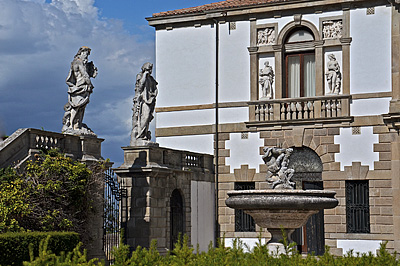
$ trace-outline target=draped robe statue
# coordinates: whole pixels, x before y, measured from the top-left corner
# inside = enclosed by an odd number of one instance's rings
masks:
[[[90,95],[93,91],[94,86],[92,84],[90,78],[95,78],[97,75],[97,70],[92,61],[88,62],[88,57],[91,50],[89,47],[84,46],[79,49],[72,62],[66,82],[68,86],[68,101],[64,107],[65,113],[63,119],[63,125],[62,132],[64,133],[78,135],[95,135],[83,122],[83,118],[86,106],[89,102]]]
[[[151,139],[151,133],[149,129],[150,123],[154,117],[153,113],[155,108],[156,101],[156,97],[158,93],[157,84],[156,80],[151,76],[153,65],[150,63],[145,63],[142,67],[140,73],[136,77],[135,91],[135,95],[133,99],[133,110],[132,125],[131,142],[131,146],[146,145]]]

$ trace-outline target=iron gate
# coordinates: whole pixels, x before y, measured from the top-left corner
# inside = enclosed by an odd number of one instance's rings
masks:
[[[105,179],[104,202],[104,213],[103,236],[103,249],[105,254],[108,261],[113,261],[113,257],[111,252],[114,247],[119,245],[121,237],[124,242],[127,238],[121,234],[126,234],[126,222],[122,222],[122,217],[126,217],[127,205],[127,190],[121,187],[118,181],[117,175],[110,169],[105,171]]]

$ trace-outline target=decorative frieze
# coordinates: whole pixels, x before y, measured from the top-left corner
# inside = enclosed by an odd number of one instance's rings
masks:
[[[343,23],[341,19],[339,20],[327,20],[322,22],[322,27],[323,39],[338,39],[342,38]]]

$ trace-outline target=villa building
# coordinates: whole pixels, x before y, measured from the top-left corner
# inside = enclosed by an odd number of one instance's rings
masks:
[[[270,233],[259,228],[249,216],[226,206],[227,190],[268,189],[266,178],[267,170],[262,158],[264,147],[292,147],[294,151],[289,166],[295,169],[296,188],[334,190],[339,201],[338,207],[314,215],[303,228],[296,232],[295,238],[302,252],[324,253],[324,245],[328,245],[332,253],[341,255],[350,250],[375,252],[382,241],[388,241],[387,247],[400,253],[400,208],[396,208],[400,202],[400,18],[398,1],[382,0],[227,0],[197,7],[157,13],[146,19],[156,29],[156,78],[159,90],[156,112],[156,139],[162,147],[212,154],[216,165],[215,182],[215,198],[201,199],[210,208],[207,215],[213,214],[216,220],[208,219],[209,224],[191,227],[191,242],[195,247],[198,242],[203,248],[213,238],[198,240],[205,230],[216,233],[219,238],[225,236],[226,245],[230,245],[231,239],[238,237],[251,246],[256,242],[259,235],[268,238]],[[192,221],[203,214],[192,211]]]

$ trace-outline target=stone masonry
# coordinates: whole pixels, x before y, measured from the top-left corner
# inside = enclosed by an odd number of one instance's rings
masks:
[[[200,154],[150,146],[145,146],[141,147],[124,147],[124,164],[116,169],[114,169],[120,180],[122,188],[126,188],[128,195],[127,206],[122,206],[122,209],[127,208],[126,215],[122,214],[122,221],[126,223],[126,240],[127,244],[134,248],[138,246],[149,247],[152,240],[156,240],[159,252],[163,254],[172,247],[171,238],[171,211],[170,200],[172,192],[177,189],[181,194],[183,201],[183,230],[182,234],[186,234],[191,241],[191,229],[192,225],[191,216],[191,181],[197,181],[214,182],[213,165],[211,155]]]

